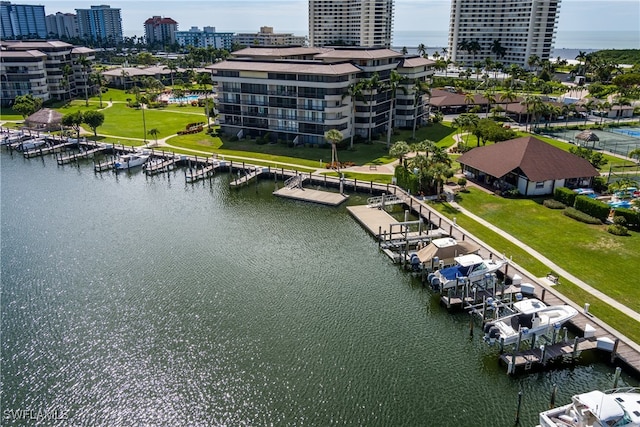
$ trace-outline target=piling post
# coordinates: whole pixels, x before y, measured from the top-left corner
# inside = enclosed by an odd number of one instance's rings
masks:
[[[545,287],[544,289],[543,287],[541,297],[541,301],[543,301],[544,302],[546,291]]]
[[[557,384],[554,383],[552,387],[552,390],[550,398],[549,409],[553,409],[555,406],[556,397],[557,393]]]
[[[541,361],[544,367],[545,365],[546,367],[546,350],[547,346],[543,344],[543,345],[540,346],[541,354]]]
[[[579,338],[580,337],[575,337],[574,340],[573,348],[571,358],[573,362],[576,359],[578,350]]]
[[[568,331],[566,326],[562,328],[563,332],[563,340],[566,344],[568,336],[568,334],[567,336]]]
[[[537,338],[535,333],[533,335],[532,333],[531,345],[532,350],[535,347],[536,339]]]
[[[614,377],[613,385],[613,389],[617,389],[618,387],[618,382],[620,377],[621,371],[621,367],[616,367]]]
[[[472,310],[468,313],[470,314],[469,319],[469,333],[470,337],[473,337],[474,335],[474,325],[473,316],[473,312]]]
[[[522,338],[522,330],[520,329],[519,331],[517,340],[516,345],[515,351],[518,352],[520,350],[520,346]]]
[[[518,401],[516,414],[515,421],[515,425],[519,425],[520,423],[520,413],[522,401],[522,395],[523,395],[522,391],[519,391],[518,396]]]
[[[381,226],[379,226],[378,235],[378,245],[380,249],[381,246],[381,241],[382,231]]]
[[[500,340],[499,353],[502,354],[504,353],[504,337],[501,337]]]
[[[617,349],[620,341],[619,338],[616,338],[615,340],[613,349],[611,355],[611,360],[610,358],[611,363],[613,363],[617,355]]]

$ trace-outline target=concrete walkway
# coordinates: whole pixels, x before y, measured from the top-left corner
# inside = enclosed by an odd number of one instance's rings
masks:
[[[636,320],[640,319],[640,314],[594,288],[565,270],[537,251],[509,234],[467,210],[463,208],[456,202],[449,202],[449,204],[460,212],[506,239],[519,246],[555,272],[594,296],[625,314]]]

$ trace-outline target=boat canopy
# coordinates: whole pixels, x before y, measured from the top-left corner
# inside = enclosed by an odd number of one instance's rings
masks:
[[[625,412],[616,399],[616,394],[606,394],[600,391],[592,391],[573,397],[576,401],[576,407],[585,406],[600,420],[606,423],[605,425],[615,425],[615,421],[619,420],[625,416]]]
[[[474,265],[481,264],[483,261],[482,257],[476,254],[470,254],[461,256],[455,258],[456,263],[463,267],[469,267]]]

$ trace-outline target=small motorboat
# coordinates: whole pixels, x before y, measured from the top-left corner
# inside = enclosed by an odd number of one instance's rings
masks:
[[[640,388],[621,388],[607,391],[595,391],[574,395],[572,399],[572,403],[539,413],[539,427],[597,427],[611,426],[628,427],[640,427]]]
[[[484,328],[485,335],[484,340],[491,345],[496,342],[501,342],[505,345],[515,344],[519,339],[524,340],[528,340],[535,336],[543,335],[560,329],[563,324],[578,314],[576,309],[568,305],[564,305],[548,306],[541,301],[534,299],[529,299],[514,303],[514,313],[506,315],[495,320],[487,323]]]
[[[489,280],[488,279],[508,261],[504,260],[496,261],[492,259],[484,259],[480,256],[476,254],[469,254],[460,256],[454,258],[456,264],[452,267],[441,269],[429,275],[429,283],[434,290],[443,290],[457,286],[457,284],[467,282],[471,285],[481,285]]]
[[[124,170],[129,169],[140,166],[144,164],[148,161],[150,156],[148,154],[140,153],[129,153],[118,156],[116,160],[114,165],[116,170]]]
[[[32,138],[34,139],[29,139],[24,141],[20,144],[19,149],[21,151],[28,151],[42,146],[46,144],[45,140],[41,138]]]

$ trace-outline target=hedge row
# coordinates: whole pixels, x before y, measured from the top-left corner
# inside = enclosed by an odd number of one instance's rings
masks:
[[[573,206],[575,202],[576,194],[575,192],[565,187],[559,187],[554,190],[554,199],[562,203],[567,206]]]
[[[614,216],[620,216],[625,218],[626,222],[626,226],[632,229],[640,229],[640,211],[635,211],[631,209],[621,208],[616,208],[615,211]]]
[[[611,207],[607,204],[598,200],[592,199],[586,196],[576,196],[574,207],[578,210],[584,213],[593,217],[597,218],[603,222],[607,221]]]
[[[563,211],[564,215],[579,221],[589,224],[598,225],[602,223],[599,219],[584,213],[572,207],[569,207]]]

